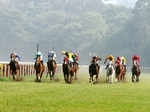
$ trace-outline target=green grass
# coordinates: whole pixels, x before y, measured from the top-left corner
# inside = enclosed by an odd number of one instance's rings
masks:
[[[34,78],[32,77],[26,77],[25,76],[24,81],[18,82],[13,81],[5,78],[6,79],[0,79],[0,112],[148,112],[150,109],[150,76],[146,75],[145,76],[141,76],[141,82],[139,83],[131,83],[129,79],[124,83],[120,83],[108,84],[101,82],[97,84],[93,85],[89,84],[88,81],[88,77],[87,77],[83,74],[79,76],[81,77],[78,81],[73,81],[73,84],[65,84],[62,77],[57,75],[60,79],[59,81],[50,81],[45,79],[40,83],[34,82]]]

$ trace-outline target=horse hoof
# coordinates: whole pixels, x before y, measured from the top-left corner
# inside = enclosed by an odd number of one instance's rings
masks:
[[[96,84],[96,82],[93,82],[93,84]]]
[[[75,78],[75,80],[78,80],[78,78]]]

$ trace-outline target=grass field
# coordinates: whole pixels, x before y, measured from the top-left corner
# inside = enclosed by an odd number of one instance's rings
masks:
[[[34,82],[34,78],[32,77],[25,77],[24,80],[25,81],[17,82],[7,79],[1,79],[0,82],[0,112],[149,112],[150,110],[150,76],[147,75],[141,76],[141,82],[139,83],[131,83],[127,78],[127,82],[121,83],[107,84],[103,82],[97,83],[99,84],[92,85],[88,83],[88,77],[85,77],[84,74],[80,74],[80,78],[78,81],[74,81],[73,84],[69,85],[70,84],[65,84],[62,78],[63,77],[57,76],[61,79],[57,81],[50,81],[45,79],[40,83]]]

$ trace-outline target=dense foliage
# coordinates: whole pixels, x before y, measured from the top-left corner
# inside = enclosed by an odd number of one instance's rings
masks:
[[[150,40],[149,35],[150,24],[149,20],[150,14],[149,15],[150,4],[148,0],[139,0],[136,4],[134,9],[111,5],[107,5],[103,3],[99,0],[15,0],[11,1],[7,0],[9,2],[1,2],[0,7],[0,33],[1,39],[0,43],[1,49],[1,60],[6,60],[9,56],[8,54],[13,50],[15,50],[23,56],[23,60],[28,61],[33,60],[33,56],[35,51],[36,44],[39,43],[41,51],[46,55],[49,49],[54,48],[57,52],[60,57],[60,50],[76,50],[80,51],[81,63],[88,63],[89,55],[94,53],[103,57],[111,53],[116,56],[119,55],[123,55],[130,59],[129,62],[130,64],[131,56],[135,53],[139,53],[144,60],[144,64],[148,64],[150,61],[148,61],[148,57],[150,53],[147,52],[150,46],[149,41]]]

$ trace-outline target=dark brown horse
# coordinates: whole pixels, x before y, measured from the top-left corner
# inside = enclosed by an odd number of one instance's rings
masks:
[[[13,77],[13,80],[20,80],[19,77],[20,70],[20,66],[18,62],[14,61],[12,61],[9,63],[10,69],[10,73]]]
[[[98,81],[98,79],[100,67],[97,62],[103,60],[98,56],[94,56],[93,58],[92,56],[91,64],[89,66],[89,76],[90,74],[89,82],[92,83],[90,82],[94,83]],[[95,76],[96,81],[94,81],[94,74],[96,77]]]
[[[79,64],[76,62],[73,63],[74,67],[74,70],[75,80],[79,79],[77,77],[77,73],[79,69]]]
[[[92,83],[90,82],[95,83],[94,80],[94,74],[96,77],[95,78],[97,83],[99,75],[100,66],[98,64],[94,63],[92,63],[89,67],[89,76],[90,74],[89,82]]]
[[[132,70],[132,82],[135,82],[135,78],[137,83],[138,81],[139,83],[139,78],[141,71],[139,65],[133,65]]]
[[[125,80],[126,68],[125,66],[120,64],[121,65],[117,65],[115,68],[116,79],[119,81],[124,81]]]
[[[65,82],[68,83],[72,83],[73,78],[74,74],[74,67],[73,63],[69,63],[68,61],[65,61],[69,59],[65,58],[64,61],[63,65],[62,65],[64,77]]]
[[[56,69],[57,65],[55,61],[53,59],[49,59],[47,63],[48,71],[47,76],[47,78],[49,73],[50,77],[50,80],[53,80],[54,78],[55,72],[56,74]]]
[[[45,66],[44,65],[40,60],[40,56],[38,56],[34,66],[34,68],[36,72],[36,81],[40,82],[44,71],[45,71]]]

